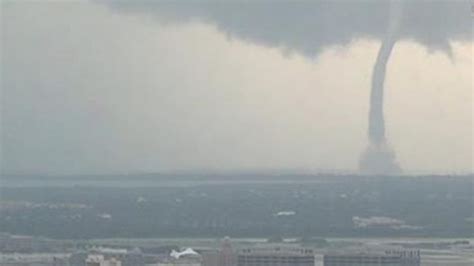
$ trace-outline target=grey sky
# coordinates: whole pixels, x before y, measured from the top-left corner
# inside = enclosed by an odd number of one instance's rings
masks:
[[[267,12],[265,8],[251,7],[252,14],[230,6],[186,5],[183,10],[174,5],[146,7],[140,4],[131,7],[99,2],[66,3],[54,2],[2,2],[2,110],[2,172],[7,173],[102,173],[199,169],[231,170],[236,169],[356,169],[359,156],[365,147],[370,77],[384,23],[383,16],[372,12],[373,20],[347,24],[360,15],[360,5],[348,6],[348,16],[337,12],[323,23],[314,23],[311,8],[281,8],[279,17]],[[387,83],[387,119],[388,135],[403,167],[406,171],[451,172],[472,171],[472,45],[468,12],[453,13],[468,2],[459,2],[447,6],[441,0],[431,13],[423,6],[407,10],[408,24],[389,64]],[[437,11],[443,14],[444,20],[438,20]],[[418,21],[414,10],[425,19]],[[382,3],[372,8],[384,10]]]

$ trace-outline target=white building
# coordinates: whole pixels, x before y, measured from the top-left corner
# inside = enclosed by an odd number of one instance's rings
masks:
[[[86,260],[86,266],[122,266],[121,261],[117,259],[113,258],[109,258],[107,259],[102,255],[97,254],[88,255],[88,256]]]

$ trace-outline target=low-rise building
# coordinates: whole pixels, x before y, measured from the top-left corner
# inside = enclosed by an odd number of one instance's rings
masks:
[[[421,261],[420,256],[420,250],[388,250],[390,251],[376,252],[337,252],[330,254],[324,255],[324,266],[364,266],[368,265],[381,266],[419,266]]]
[[[104,255],[98,254],[94,254],[88,256],[85,262],[86,264],[86,266],[122,266],[121,261],[115,258],[105,258]]]
[[[237,265],[240,266],[286,266],[315,266],[315,258],[313,250],[309,249],[297,248],[284,248],[276,247],[274,248],[244,249],[239,252],[237,258]]]

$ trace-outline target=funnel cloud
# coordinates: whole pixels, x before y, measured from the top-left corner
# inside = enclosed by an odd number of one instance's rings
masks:
[[[383,105],[384,107],[384,86],[386,74],[386,70],[389,59],[396,42],[402,14],[402,2],[398,2],[392,1],[390,7],[389,23],[386,36],[382,41],[382,44],[377,56],[372,75],[370,106],[368,135],[369,139],[369,146],[362,156],[360,164],[360,170],[365,173],[382,174],[397,173],[401,170],[396,162],[394,153],[387,143],[385,133],[385,123]]]

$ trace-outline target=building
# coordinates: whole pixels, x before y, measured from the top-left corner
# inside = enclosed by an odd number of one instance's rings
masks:
[[[52,266],[70,266],[69,263],[69,261],[68,256],[62,257],[55,257],[57,256],[53,257],[53,259]]]
[[[201,262],[196,260],[190,259],[174,259],[172,260],[166,261],[162,261],[155,264],[150,264],[146,266],[202,266]]]
[[[0,253],[0,266],[69,266],[67,259],[69,257],[65,254],[60,254],[38,253]]]
[[[184,250],[179,252],[174,250],[166,257],[160,259],[157,263],[149,264],[146,266],[202,266],[202,256],[191,248],[188,248]]]
[[[220,252],[219,253],[219,266],[234,266],[236,261],[232,246],[229,237],[225,237],[223,241]]]
[[[106,258],[102,255],[95,254],[93,255],[89,255],[86,260],[86,266],[122,266],[121,262],[118,260],[114,258]]]
[[[202,257],[202,265],[205,266],[219,266],[219,250],[204,250],[206,251],[201,251]]]
[[[134,248],[134,249],[124,254],[121,254],[119,257],[122,262],[122,266],[144,266],[145,264],[145,259],[144,255],[140,249],[138,248]]]
[[[145,266],[145,258],[143,253],[137,248],[129,251],[122,249],[98,248],[93,250],[86,252],[85,251],[72,254],[69,258],[69,265],[72,266]]]
[[[71,256],[69,258],[69,265],[72,266],[85,266],[85,262],[88,256],[88,253],[84,251],[78,251],[78,252],[71,254]]]
[[[240,266],[315,266],[315,258],[313,250],[309,249],[295,248],[285,248],[275,247],[277,248],[259,249],[244,249],[239,252],[237,258],[237,265]]]
[[[234,251],[229,237],[223,239],[220,249],[212,250],[201,251],[202,257],[202,266],[235,266],[237,263],[237,255]]]
[[[377,252],[342,252],[324,255],[324,266],[365,266],[369,265],[380,266],[419,266],[421,261],[420,256],[420,250],[389,250],[391,251]]]
[[[58,252],[63,252],[64,248],[62,242],[54,240],[44,238],[40,237],[22,236],[18,235],[13,235],[1,233],[0,236],[0,252],[9,253],[39,253]]]
[[[101,266],[101,262],[104,261],[104,257],[101,255],[90,255],[86,258],[85,262],[86,266]]]

